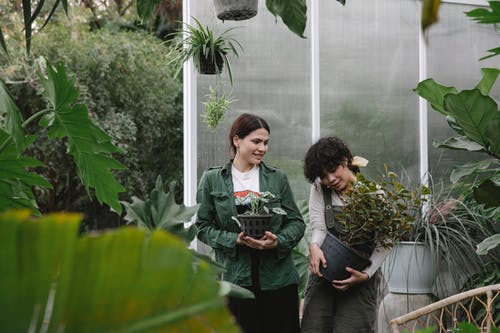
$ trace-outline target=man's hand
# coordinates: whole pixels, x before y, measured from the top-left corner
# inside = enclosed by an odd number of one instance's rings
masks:
[[[332,286],[336,289],[340,291],[345,291],[351,287],[355,285],[363,282],[368,280],[369,278],[368,274],[363,272],[358,271],[349,267],[346,267],[346,271],[352,274],[351,275],[350,277],[344,280],[335,280],[332,282]]]
[[[242,231],[238,236],[236,243],[239,245],[244,245],[255,249],[262,250],[272,249],[278,247],[278,240],[276,235],[268,231],[267,230],[262,238],[256,239],[246,235]]]
[[[327,268],[327,263],[323,252],[320,248],[316,243],[311,243],[309,247],[310,255],[309,266],[312,272],[316,275],[322,278],[322,274],[320,272],[320,266],[321,264],[323,268]]]

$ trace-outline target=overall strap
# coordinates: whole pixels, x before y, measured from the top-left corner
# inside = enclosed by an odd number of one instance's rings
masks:
[[[325,218],[325,223],[327,228],[330,232],[334,231],[335,223],[335,212],[333,208],[332,201],[332,190],[328,187],[321,184],[321,186],[323,193],[324,202],[325,208],[324,212]]]

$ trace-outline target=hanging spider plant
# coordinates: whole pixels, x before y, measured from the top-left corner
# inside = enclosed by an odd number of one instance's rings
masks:
[[[179,68],[178,73],[182,67],[182,64],[192,58],[195,68],[202,74],[214,74],[221,75],[225,63],[231,84],[233,84],[233,77],[229,60],[228,55],[232,54],[239,58],[238,49],[243,50],[243,48],[239,42],[229,34],[235,27],[226,30],[218,36],[207,26],[203,27],[199,20],[193,17],[194,25],[185,23],[184,28],[176,33],[172,45],[176,53],[172,61]]]

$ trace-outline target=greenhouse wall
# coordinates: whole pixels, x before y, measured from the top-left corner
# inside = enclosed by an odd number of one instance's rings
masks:
[[[229,157],[228,132],[232,121],[242,113],[249,112],[262,116],[271,126],[270,150],[264,161],[285,170],[297,199],[308,199],[309,185],[303,178],[302,163],[307,148],[321,136],[335,135],[345,139],[354,155],[366,157],[371,162],[364,171],[370,176],[376,176],[382,172],[386,163],[392,170],[405,173],[410,181],[418,181],[429,170],[434,181],[447,178],[453,165],[470,159],[470,154],[447,151],[433,147],[432,141],[445,139],[452,134],[444,118],[422,102],[413,90],[419,81],[431,77],[442,84],[463,89],[473,88],[480,80],[482,67],[500,67],[499,57],[478,61],[490,49],[497,47],[497,34],[491,27],[477,24],[463,13],[479,5],[486,5],[486,1],[449,1],[441,4],[439,21],[422,36],[420,25],[421,2],[413,0],[347,0],[345,7],[335,0],[308,1],[308,20],[304,38],[299,38],[265,8],[265,1],[260,1],[257,17],[244,21],[220,21],[215,16],[212,1],[187,0],[184,10],[184,20],[191,23],[194,16],[217,33],[234,27],[231,33],[242,45],[244,49],[239,58],[230,57],[234,81],[232,88],[226,73],[220,77],[197,74],[189,63],[184,67],[185,122],[184,127],[185,143],[185,204],[195,204],[196,184],[203,171],[209,167],[226,163]],[[212,132],[203,121],[204,102],[211,86],[230,92],[236,100],[231,106],[217,130]],[[496,84],[490,96],[500,98],[500,85]]]

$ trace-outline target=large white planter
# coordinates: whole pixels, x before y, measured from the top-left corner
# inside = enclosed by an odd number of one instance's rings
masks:
[[[402,242],[395,246],[382,265],[382,271],[387,282],[389,291],[393,293],[418,294],[425,294],[432,293],[432,289],[436,274],[436,265],[431,254],[430,248],[423,243],[419,242]]]

